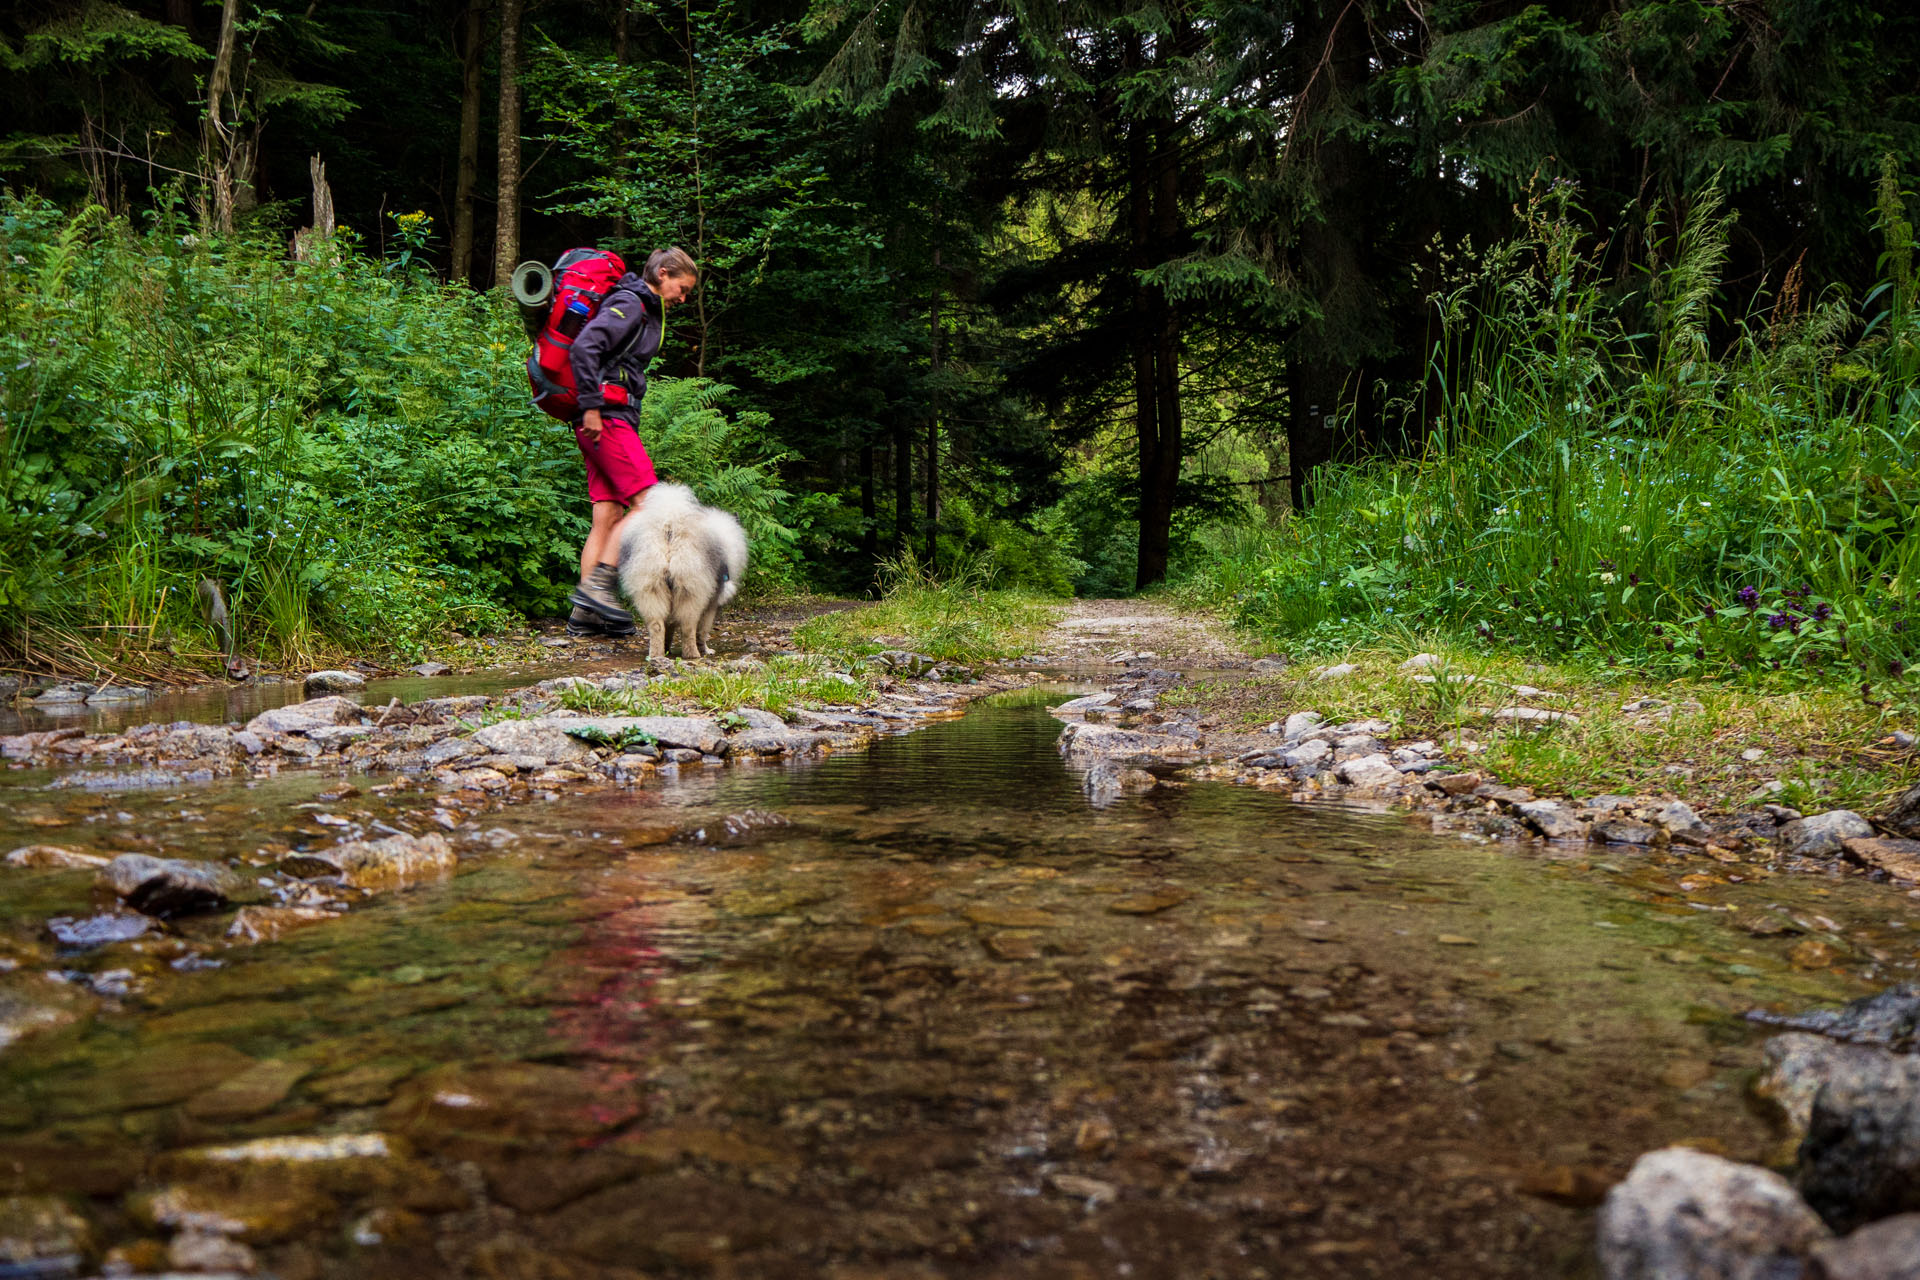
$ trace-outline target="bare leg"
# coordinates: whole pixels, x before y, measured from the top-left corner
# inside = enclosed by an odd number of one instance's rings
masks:
[[[617,563],[619,530],[624,520],[640,508],[646,496],[644,490],[628,504],[613,502],[594,502],[591,528],[582,551],[581,564],[581,582],[585,582],[596,566],[601,563]]]

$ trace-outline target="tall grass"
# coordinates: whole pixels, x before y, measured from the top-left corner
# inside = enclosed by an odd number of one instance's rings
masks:
[[[1712,313],[1729,227],[1713,200],[1701,201],[1640,280],[1607,280],[1566,190],[1540,193],[1527,209],[1527,234],[1487,256],[1435,301],[1447,335],[1433,361],[1440,408],[1431,422],[1408,424],[1425,443],[1415,458],[1320,471],[1311,509],[1272,528],[1216,532],[1187,589],[1235,603],[1243,622],[1306,650],[1336,650],[1395,630],[1459,632],[1487,647],[1545,654],[1581,652],[1666,673],[1773,673],[1870,680],[1902,676],[1920,639],[1915,577],[1920,511],[1920,336],[1905,203],[1890,166],[1880,182],[1885,284],[1866,299],[1802,299],[1793,275],[1748,316],[1730,322]],[[1732,333],[1711,351],[1712,332]]]

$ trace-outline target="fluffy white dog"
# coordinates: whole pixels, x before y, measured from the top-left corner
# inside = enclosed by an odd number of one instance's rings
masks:
[[[619,574],[622,586],[647,628],[649,659],[666,657],[669,625],[678,630],[682,658],[712,654],[710,635],[718,610],[735,597],[746,568],[749,544],[740,523],[728,512],[701,504],[687,486],[662,482],[648,489],[637,509],[621,524]]]

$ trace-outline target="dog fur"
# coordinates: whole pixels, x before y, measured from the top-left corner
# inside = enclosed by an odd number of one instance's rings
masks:
[[[647,630],[649,659],[666,657],[669,626],[678,632],[682,658],[712,655],[711,634],[717,611],[735,597],[747,567],[748,543],[740,523],[728,512],[701,504],[687,486],[662,482],[648,489],[636,510],[620,525],[619,581]]]

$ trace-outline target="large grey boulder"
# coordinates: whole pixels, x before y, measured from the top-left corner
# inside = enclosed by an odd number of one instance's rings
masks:
[[[1766,1065],[1753,1084],[1754,1096],[1776,1107],[1795,1139],[1804,1138],[1810,1125],[1815,1100],[1822,1088],[1831,1080],[1871,1068],[1869,1059],[1883,1051],[1875,1048],[1851,1044],[1812,1033],[1792,1032],[1770,1038],[1762,1048]]]
[[[609,716],[543,720],[528,723],[546,724],[574,734],[583,729],[615,741],[633,729],[650,735],[660,747],[690,749],[711,755],[726,755],[729,749],[726,735],[716,720],[702,717],[657,716]]]
[[[1189,760],[1195,755],[1191,743],[1175,736],[1122,729],[1099,723],[1069,723],[1059,737],[1059,748],[1069,763],[1083,765],[1099,759],[1110,759],[1123,764],[1138,764],[1161,760]]]
[[[1546,839],[1584,841],[1588,839],[1588,824],[1553,800],[1538,799],[1520,803],[1513,810],[1527,825]]]
[[[1055,715],[1082,714],[1089,710],[1095,710],[1112,706],[1117,700],[1116,695],[1110,692],[1099,692],[1072,699],[1049,708]]]
[[[1627,1178],[1609,1192],[1598,1215],[1597,1242],[1602,1275],[1608,1280],[1798,1280],[1807,1253],[1831,1233],[1788,1182],[1773,1172],[1677,1146],[1642,1155]]]
[[[355,692],[365,689],[367,679],[358,673],[330,668],[308,674],[303,681],[303,693],[310,697],[317,695]]]
[[[262,712],[249,721],[246,728],[253,733],[303,733],[315,728],[357,723],[364,709],[344,696],[333,695],[311,699]]]
[[[1840,1239],[1820,1242],[1813,1247],[1806,1280],[1920,1280],[1920,1212],[1900,1215],[1867,1225]]]
[[[1808,1203],[1830,1223],[1842,1231],[1879,1217],[1920,1209],[1920,1058],[1878,1050],[1829,1059],[1826,1079],[1815,1094],[1800,1155],[1796,1182]]]
[[[129,853],[115,857],[99,872],[99,878],[137,912],[163,918],[214,910],[248,891],[248,882],[224,866],[209,862],[158,858],[147,854]]]
[[[1791,854],[1810,857],[1839,855],[1842,851],[1846,840],[1869,837],[1874,834],[1873,826],[1857,813],[1841,809],[1787,822],[1779,831],[1778,838],[1783,848]]]
[[[1400,784],[1403,780],[1399,771],[1385,754],[1374,753],[1346,761],[1336,767],[1336,775],[1353,787],[1365,789],[1376,789]]]
[[[506,720],[480,729],[471,735],[471,742],[491,753],[512,756],[537,756],[547,764],[572,763],[592,758],[593,752],[589,744],[564,732],[556,721],[543,720]]]
[[[1286,719],[1281,730],[1282,738],[1289,743],[1296,742],[1322,725],[1325,719],[1320,713],[1312,711],[1303,711],[1290,714]]]

